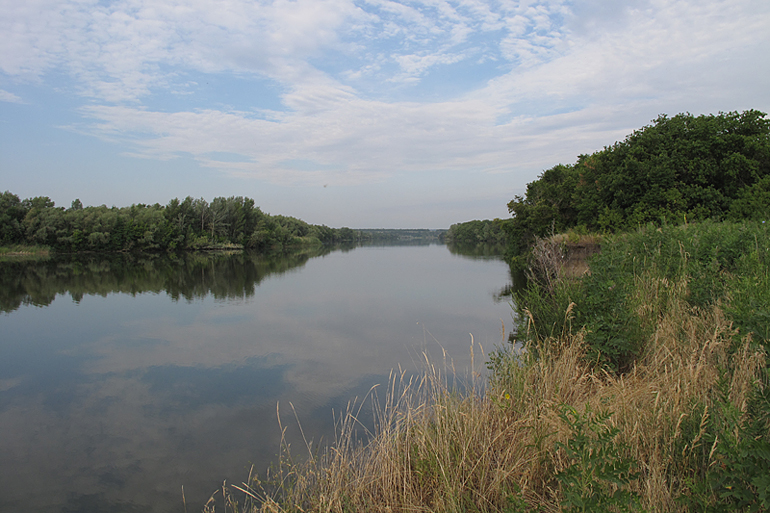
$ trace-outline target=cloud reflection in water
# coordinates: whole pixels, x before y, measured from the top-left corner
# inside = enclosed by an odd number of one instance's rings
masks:
[[[506,265],[499,260],[471,259],[452,254],[443,246],[365,248],[284,262],[269,262],[263,257],[233,256],[161,258],[129,262],[130,257],[37,263],[38,268],[16,268],[1,275],[36,287],[11,287],[18,296],[2,298],[0,384],[0,480],[8,491],[0,499],[0,511],[94,511],[102,509],[155,511],[179,509],[183,484],[189,506],[197,508],[223,480],[238,481],[246,477],[251,462],[260,472],[277,456],[280,434],[275,416],[279,400],[286,420],[290,418],[289,402],[295,406],[306,433],[315,438],[332,438],[332,408],[339,412],[353,396],[362,397],[374,383],[384,383],[393,367],[416,368],[423,350],[440,363],[444,347],[459,370],[469,364],[470,332],[486,353],[501,341],[501,319],[510,327],[510,305],[495,301],[495,295],[510,279]]]

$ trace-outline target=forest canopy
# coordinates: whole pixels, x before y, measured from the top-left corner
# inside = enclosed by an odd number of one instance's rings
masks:
[[[129,207],[83,206],[79,199],[74,200],[69,208],[59,207],[48,197],[43,196],[22,200],[16,195],[7,191],[0,195],[0,246],[23,244],[49,247],[60,252],[97,251],[162,251],[192,249],[203,249],[233,245],[261,250],[274,250],[296,245],[323,244],[358,240],[363,234],[349,228],[332,228],[322,225],[312,225],[293,217],[266,214],[248,197],[216,197],[209,203],[203,198],[172,199],[167,205],[134,204]]]
[[[670,118],[662,114],[652,124],[634,132],[625,139],[590,155],[580,155],[574,164],[559,164],[543,172],[537,180],[528,184],[525,195],[516,197],[507,204],[513,218],[505,224],[512,255],[523,255],[533,238],[574,229],[580,231],[617,232],[652,223],[659,225],[706,220],[764,220],[770,211],[770,124],[764,112],[749,110],[742,113],[735,112],[704,115],[679,114]]]
[[[450,243],[473,244],[504,244],[506,241],[506,234],[503,227],[505,221],[498,219],[492,220],[475,220],[451,225],[444,239]]]

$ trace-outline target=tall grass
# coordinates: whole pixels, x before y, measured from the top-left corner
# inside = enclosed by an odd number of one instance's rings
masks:
[[[735,229],[707,225],[673,233],[662,231],[607,243],[591,265],[591,275],[578,280],[559,280],[534,303],[520,305],[529,337],[519,344],[505,345],[491,354],[487,365],[491,371],[487,385],[472,380],[463,388],[454,386],[446,370],[427,361],[419,379],[393,374],[382,404],[375,399],[374,429],[368,440],[359,439],[360,410],[352,407],[338,421],[336,442],[320,452],[311,451],[299,462],[285,445],[282,460],[270,475],[219,491],[205,510],[292,512],[296,511],[483,512],[546,511],[766,511],[770,505],[770,456],[765,342],[732,317],[738,314],[756,321],[767,313],[767,233],[756,227],[754,249],[720,260],[725,252],[712,249],[709,259],[692,250],[694,241],[713,237],[716,230],[736,242]],[[616,336],[633,340],[619,361],[601,353],[608,339],[595,337],[600,322],[616,324]],[[606,280],[614,281],[613,306],[597,303],[599,321],[587,314],[576,291],[590,294],[609,286]]]

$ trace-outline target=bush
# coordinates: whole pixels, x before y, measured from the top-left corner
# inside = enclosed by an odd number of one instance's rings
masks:
[[[639,296],[639,281],[643,278],[668,287],[685,280],[687,284],[687,303],[692,307],[705,307],[730,302],[727,311],[742,334],[752,333],[757,343],[766,344],[770,335],[770,233],[764,223],[705,222],[694,224],[657,228],[649,226],[631,233],[607,237],[600,253],[590,257],[591,272],[580,280],[550,277],[544,278],[543,273],[533,273],[527,287],[517,295],[516,304],[522,324],[518,328],[518,337],[539,340],[558,335],[566,329],[585,329],[589,358],[616,370],[626,370],[640,354],[644,341],[655,328],[658,314],[665,304],[652,305],[647,297]],[[573,302],[572,317],[563,315]]]

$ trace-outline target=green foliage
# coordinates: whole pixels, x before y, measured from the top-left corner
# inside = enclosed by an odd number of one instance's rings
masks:
[[[446,234],[445,238],[448,243],[473,244],[487,243],[488,244],[496,244],[505,243],[507,238],[506,233],[503,227],[507,221],[497,219],[493,220],[475,220],[463,223],[453,224]]]
[[[717,513],[738,511],[747,512],[770,511],[770,440],[770,396],[766,387],[756,385],[744,412],[730,400],[729,395],[730,382],[726,373],[719,382],[720,395],[713,405],[711,414],[707,416],[706,428],[704,432],[700,467],[688,481],[690,485],[690,493],[679,499],[692,510]]]
[[[723,401],[714,417],[716,450],[713,457],[716,464],[710,467],[707,476],[709,485],[718,494],[717,511],[770,511],[770,475],[767,470],[770,466],[770,443],[767,438],[769,433],[765,419],[758,418],[754,415],[749,415],[746,419],[742,419],[742,413],[728,401]],[[765,403],[762,408],[766,414],[770,411]],[[717,437],[721,434],[721,442]]]
[[[534,238],[576,227],[593,231],[618,232],[653,223],[658,226],[710,219],[765,219],[770,207],[770,122],[761,111],[750,110],[740,114],[736,112],[696,117],[689,114],[680,114],[671,118],[661,114],[651,125],[634,132],[625,139],[590,155],[580,155],[574,165],[558,165],[543,172],[539,179],[528,185],[525,197],[517,196],[507,205],[514,218],[505,226],[509,236],[511,256],[523,256]]]
[[[607,267],[608,272],[588,275],[580,287],[583,298],[575,309],[575,322],[586,329],[589,348],[588,355],[589,359],[603,363],[620,370],[626,369],[637,355],[645,334],[640,323],[640,319],[635,313],[630,296],[634,284],[632,280],[625,279],[617,267]]]
[[[744,334],[751,333],[754,340],[766,347],[770,347],[770,228],[765,224],[757,224],[758,229],[755,233],[747,232],[743,237],[744,243],[734,260],[733,269],[728,276],[727,286],[731,299],[730,305],[727,310],[736,325]]]
[[[520,321],[517,334],[521,339],[542,340],[573,330],[585,329],[589,358],[620,371],[627,369],[638,355],[641,344],[655,328],[656,316],[643,318],[639,311],[655,305],[641,305],[635,292],[638,276],[647,275],[670,285],[683,280],[688,284],[687,303],[696,308],[718,303],[729,296],[730,302],[727,311],[742,335],[750,333],[756,342],[766,346],[770,337],[770,228],[764,223],[703,222],[684,226],[647,227],[631,233],[609,237],[602,246],[602,251],[590,258],[591,273],[578,280],[559,280],[550,285],[536,279],[529,281],[526,288],[517,292],[516,305]]]
[[[521,489],[516,483],[512,483],[513,490],[512,493],[505,494],[507,504],[503,511],[506,513],[525,513],[533,511],[532,507],[527,502],[525,499]]]
[[[348,228],[337,229],[311,225],[296,218],[281,216],[271,216],[262,212],[252,199],[241,197],[217,197],[209,204],[206,200],[188,197],[181,201],[175,198],[165,206],[138,204],[123,208],[101,206],[95,207],[84,207],[79,199],[74,200],[69,209],[57,208],[48,196],[21,200],[15,195],[7,191],[0,196],[0,245],[25,244],[47,246],[59,252],[104,251],[172,251],[186,249],[203,249],[238,246],[263,250],[280,250],[299,245],[329,244],[341,241],[357,240],[361,234]]]
[[[590,273],[579,279],[563,278],[551,284],[534,279],[518,296],[517,307],[522,320],[519,332],[528,338],[531,347],[545,347],[563,334],[581,331],[587,358],[620,373],[631,370],[640,355],[646,355],[642,368],[657,356],[648,348],[662,322],[670,323],[671,308],[680,310],[684,316],[720,310],[727,315],[732,331],[726,333],[722,356],[712,362],[713,380],[687,402],[686,413],[675,419],[676,435],[669,439],[672,445],[669,479],[683,488],[679,499],[691,512],[764,511],[770,510],[770,388],[764,359],[768,348],[770,317],[770,230],[765,222],[706,222],[656,228],[653,224],[633,232],[605,237],[601,252],[590,259]],[[590,501],[603,470],[591,457],[611,459],[618,454],[600,449],[613,438],[611,431],[597,433],[598,425],[610,430],[606,417],[563,409],[561,416],[573,432],[569,443],[563,446],[572,462],[569,472],[559,474],[566,496],[564,508],[600,511],[602,506]],[[516,359],[501,351],[490,358],[493,385],[503,379],[506,387],[519,390],[514,379]],[[667,346],[674,353],[679,339],[705,336],[682,326],[682,332],[673,332]],[[617,483],[598,488],[605,492],[623,490]],[[764,380],[754,378],[758,368],[765,372]],[[625,509],[616,503],[616,512]]]
[[[615,441],[620,430],[609,424],[611,412],[594,412],[587,405],[583,413],[567,405],[562,405],[558,416],[570,428],[570,437],[566,443],[556,443],[557,447],[563,449],[571,464],[555,476],[560,483],[563,497],[561,505],[568,511],[593,512],[609,512],[630,511],[639,510],[639,495],[626,488],[638,476],[634,471],[635,463],[632,459],[623,457],[622,452],[623,447]]]
[[[750,187],[745,187],[738,193],[737,198],[730,206],[728,217],[733,220],[747,219],[758,220],[766,220],[770,211],[770,176],[766,176]]]
[[[0,245],[8,245],[21,243],[24,241],[22,223],[26,214],[26,210],[17,196],[7,191],[0,195]]]
[[[520,340],[543,341],[570,332],[574,317],[571,313],[570,305],[573,304],[572,298],[578,293],[578,284],[565,281],[558,281],[553,288],[549,289],[544,282],[530,279],[525,287],[521,288],[514,292],[518,323],[515,329],[515,337]]]
[[[577,215],[574,204],[573,195],[578,183],[575,166],[567,166],[559,164],[541,174],[539,179],[527,185],[526,196],[516,196],[508,205],[509,212],[513,215],[513,219],[503,225],[508,234],[508,239],[513,256],[523,255],[535,237],[541,237],[551,233],[561,232],[576,225]]]

